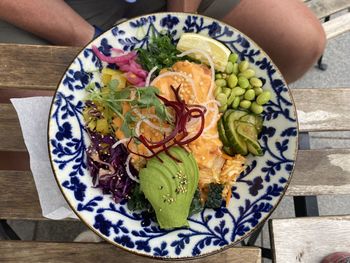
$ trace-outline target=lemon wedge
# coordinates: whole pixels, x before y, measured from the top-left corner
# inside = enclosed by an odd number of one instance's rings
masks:
[[[207,53],[212,59],[214,64],[214,68],[218,71],[224,72],[228,61],[229,56],[231,52],[226,46],[218,41],[213,39],[209,37],[194,33],[185,33],[181,35],[181,36],[177,45],[177,49],[182,52],[184,52],[193,49],[198,49],[203,51]],[[204,63],[209,64],[209,62],[205,56],[199,52],[198,53],[194,52],[194,53],[188,55],[193,58],[201,61]]]

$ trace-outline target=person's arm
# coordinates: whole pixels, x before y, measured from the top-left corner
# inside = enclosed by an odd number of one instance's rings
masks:
[[[173,12],[185,12],[196,13],[199,6],[202,0],[168,0],[167,3],[167,10]]]
[[[54,44],[62,45],[81,46],[85,45],[93,38],[94,32],[94,28],[86,21],[81,17],[62,0],[31,0],[27,1],[19,0],[0,0],[0,19],[12,24],[22,29],[30,32]]]

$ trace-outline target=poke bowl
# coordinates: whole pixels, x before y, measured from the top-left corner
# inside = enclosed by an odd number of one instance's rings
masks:
[[[50,161],[58,185],[71,208],[90,229],[107,241],[130,252],[145,256],[169,259],[187,259],[216,253],[241,241],[264,223],[284,195],[292,175],[296,158],[298,134],[296,112],[290,92],[280,72],[268,56],[256,43],[234,28],[217,20],[196,14],[174,13],[157,13],[134,18],[113,27],[87,45],[76,57],[63,76],[54,96],[49,115],[48,138]]]

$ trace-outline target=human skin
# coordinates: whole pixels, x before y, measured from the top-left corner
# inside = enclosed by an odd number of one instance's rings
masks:
[[[299,0],[241,0],[239,4],[226,15],[222,20],[236,28],[253,39],[270,57],[280,70],[288,83],[295,81],[305,74],[323,53],[326,43],[326,38],[325,33],[321,24],[309,8]]]
[[[313,65],[323,52],[326,44],[325,33],[320,23],[311,11],[299,0],[241,0],[239,4],[227,13],[222,20],[236,28],[250,37],[262,47],[275,63],[288,83],[295,81],[303,75]],[[94,28],[81,17],[62,0],[32,0],[28,1],[18,0],[0,0],[0,18],[21,28],[37,35],[55,44],[61,45],[82,46],[88,43],[93,38]],[[195,13],[202,0],[168,0],[168,11],[190,12]]]
[[[72,46],[82,46],[89,42],[93,38],[94,32],[94,28],[80,16],[62,0],[32,0],[28,1],[22,0],[0,0],[0,19],[12,24],[22,29],[30,32],[54,44]]]

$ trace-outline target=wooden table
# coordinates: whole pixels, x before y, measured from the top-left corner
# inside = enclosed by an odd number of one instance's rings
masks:
[[[10,97],[25,97],[37,95],[52,95],[63,73],[80,49],[67,47],[16,45],[0,44],[0,220],[46,220],[42,215],[37,193],[29,167],[29,159],[23,140],[17,116],[13,107],[9,102]],[[41,242],[16,241],[2,240],[0,244],[0,262],[18,261],[35,262],[96,262],[102,258],[104,262],[153,262],[153,260],[127,253],[108,244]],[[320,150],[300,149],[298,155],[294,175],[286,194],[295,198],[309,196],[350,194],[350,170],[345,170],[330,157],[345,158],[350,155],[350,149],[324,149]],[[343,131],[350,130],[350,102],[350,89],[334,87],[324,89],[317,88],[309,89],[296,89],[291,91],[298,111],[300,132],[305,133],[313,131]],[[261,250],[256,247],[233,247],[219,254],[197,260],[193,262],[261,262]],[[343,9],[348,4],[348,0],[336,1],[328,1],[314,0],[307,3],[321,19],[331,13],[324,12],[325,7],[334,12]],[[275,248],[274,257],[280,259],[277,249],[281,249],[283,253],[291,255],[278,246],[287,237],[276,230],[288,221],[276,221],[269,224],[276,231],[274,241],[280,241],[272,244]],[[325,25],[329,37],[333,37],[335,28],[338,34],[344,29],[338,29],[340,24],[349,20],[349,16],[344,19]],[[313,112],[322,113],[330,117],[317,119],[299,118]],[[20,188],[12,182],[21,182]]]
[[[47,220],[42,217],[36,189],[28,165],[28,157],[15,111],[8,98],[14,96],[26,97],[34,94],[52,95],[61,76],[78,51],[76,48],[11,45],[0,45],[0,157],[0,219],[25,220]],[[333,155],[346,156],[350,154],[350,149],[330,149],[326,150],[300,150],[293,178],[286,195],[297,196],[302,196],[332,194],[350,194],[350,173],[331,163],[328,156]],[[61,260],[64,254],[67,261],[80,261],[87,258],[92,259],[103,254],[108,254],[129,260],[142,262],[146,260],[122,251],[106,244],[59,243],[12,241],[0,241],[0,261],[13,259],[15,257],[26,258],[34,262],[47,259]],[[300,119],[300,132],[338,130],[350,130],[350,117],[343,113],[350,112],[350,106],[348,102],[350,95],[350,89],[342,89],[331,87],[326,89],[297,89],[292,92],[298,112],[308,113],[318,111],[327,111],[329,116],[342,116],[338,118],[323,119],[313,122]],[[234,247],[222,253],[199,261],[204,262],[214,261],[221,262],[259,262],[260,252],[259,248],[240,248]],[[17,187],[12,181],[21,182],[21,187]],[[79,250],[87,253],[75,253]],[[12,253],[15,247],[17,253]],[[313,101],[308,99],[312,95]],[[68,255],[62,251],[69,251]]]

